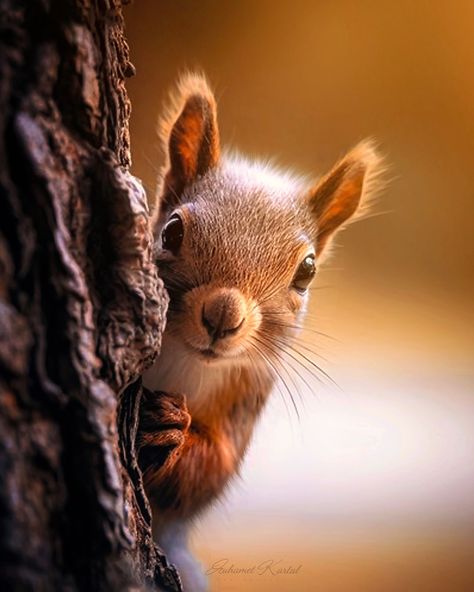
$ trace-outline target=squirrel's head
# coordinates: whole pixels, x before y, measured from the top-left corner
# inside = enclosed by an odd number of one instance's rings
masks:
[[[161,184],[156,225],[157,259],[161,274],[170,295],[167,333],[180,341],[189,352],[208,362],[232,359],[255,359],[255,351],[264,360],[275,358],[297,325],[307,299],[307,291],[323,255],[335,233],[360,210],[381,162],[370,142],[362,142],[340,160],[329,173],[313,183],[289,174],[283,174],[266,165],[221,153],[215,99],[204,78],[189,74],[180,83],[169,112],[162,122],[161,132],[166,148],[167,159]]]

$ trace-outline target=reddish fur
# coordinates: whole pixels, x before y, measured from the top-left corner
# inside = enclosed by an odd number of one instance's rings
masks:
[[[240,464],[262,405],[271,389],[273,379],[262,380],[258,371],[239,368],[238,372],[230,373],[228,382],[220,393],[208,393],[209,403],[188,411],[183,395],[156,394],[148,393],[143,402],[140,445],[141,465],[145,472],[145,485],[155,506],[169,517],[190,518],[219,495]],[[191,74],[182,79],[161,122],[161,137],[166,149],[166,161],[161,189],[161,226],[171,210],[177,206],[184,189],[219,166],[220,152],[216,102],[204,77]],[[362,142],[350,152],[302,198],[309,210],[316,233],[316,253],[318,257],[331,239],[335,231],[349,220],[359,207],[367,182],[379,168],[380,160],[370,142]],[[186,308],[192,312],[179,315],[179,328],[194,347],[202,348],[209,338],[202,326],[202,310],[216,322],[225,308],[229,328],[239,324],[239,319],[246,317],[246,323],[236,336],[224,341],[230,349],[239,341],[245,341],[247,334],[258,333],[258,327],[251,325],[252,314],[256,309],[255,302],[262,288],[270,290],[273,281],[286,275],[287,270],[275,270],[270,276],[246,277],[246,286],[226,285],[217,287],[204,283],[185,294]],[[285,322],[283,311],[288,311],[288,324],[294,323],[294,317],[301,305],[301,299],[290,291],[278,311],[278,322]],[[215,271],[218,280],[223,281],[227,256],[222,252],[222,259],[216,262]],[[196,252],[187,252],[183,245],[182,258],[200,265]],[[226,216],[236,212],[236,203],[230,199]],[[299,262],[288,259],[290,277]],[[186,224],[189,213],[184,207],[180,213]],[[173,332],[174,322],[171,314],[168,329]],[[266,330],[278,339],[274,326]],[[247,290],[252,297],[246,301],[243,295]],[[294,245],[286,245],[285,253],[289,253]],[[228,193],[231,197],[235,190],[231,186]],[[225,353],[225,345],[220,343],[221,351]],[[233,273],[239,264],[231,266]],[[295,254],[299,259],[304,253]]]
[[[168,150],[161,180],[159,205],[153,217],[158,236],[172,212],[181,218],[184,231],[178,254],[172,254],[158,239],[157,256],[160,274],[171,297],[162,350],[155,366],[144,375],[145,384],[161,392],[144,391],[137,444],[146,490],[153,507],[154,536],[184,573],[187,589],[201,592],[205,587],[191,564],[183,532],[195,516],[220,495],[233,475],[237,473],[259,415],[274,384],[276,367],[285,361],[281,352],[292,340],[294,326],[300,324],[307,296],[296,289],[295,274],[310,251],[320,262],[336,231],[348,223],[366,202],[381,162],[370,142],[362,142],[311,188],[301,180],[258,164],[220,155],[215,99],[204,78],[190,74],[183,78],[161,123],[162,139]],[[184,394],[163,393],[176,390]]]
[[[140,463],[144,472],[144,481],[153,506],[159,510],[158,516],[165,511],[167,518],[189,518],[204,508],[222,492],[231,477],[236,473],[249,441],[257,417],[267,396],[251,391],[251,376],[245,372],[231,378],[224,391],[216,394],[214,406],[210,414],[198,413],[191,418],[184,397],[174,394],[145,392],[142,403],[140,428],[138,442]],[[164,464],[160,466],[164,457]]]

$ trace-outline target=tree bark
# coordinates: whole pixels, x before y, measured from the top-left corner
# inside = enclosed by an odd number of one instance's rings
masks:
[[[151,540],[150,512],[137,466],[134,445],[141,389],[139,376],[158,354],[168,301],[153,262],[146,196],[140,183],[131,175],[128,125],[130,106],[123,81],[134,72],[123,31],[120,0],[0,0],[0,487],[0,590],[180,590],[179,577]]]

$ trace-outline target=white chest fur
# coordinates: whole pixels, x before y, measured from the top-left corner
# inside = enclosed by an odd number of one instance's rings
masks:
[[[144,386],[152,390],[164,391],[171,394],[176,393],[185,394],[187,399],[188,407],[191,412],[203,409],[211,404],[216,394],[223,391],[231,373],[238,373],[242,367],[242,363],[234,360],[214,361],[209,362],[202,360],[177,339],[164,333],[161,353],[155,364],[144,373],[143,378]]]

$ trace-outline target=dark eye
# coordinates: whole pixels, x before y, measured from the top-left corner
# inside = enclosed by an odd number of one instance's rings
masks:
[[[314,254],[308,254],[303,260],[300,264],[293,279],[292,286],[295,289],[302,294],[307,289],[314,276],[316,272],[315,258]]]
[[[176,255],[181,245],[184,234],[184,226],[181,217],[177,214],[173,214],[163,228],[161,237],[162,239],[162,249],[169,251]]]

